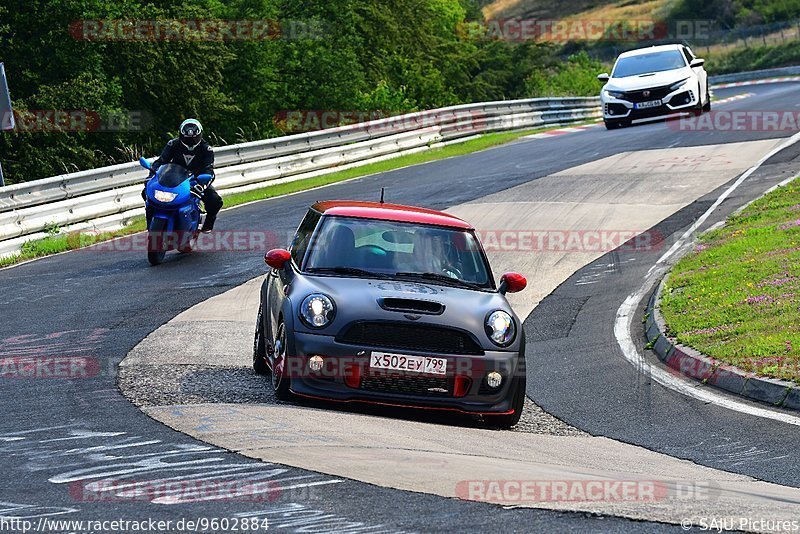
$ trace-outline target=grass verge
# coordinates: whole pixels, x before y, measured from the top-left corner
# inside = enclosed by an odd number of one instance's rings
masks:
[[[703,235],[694,250],[681,259],[672,270],[661,299],[661,311],[667,325],[667,333],[681,343],[692,347],[717,360],[763,376],[800,382],[800,179],[750,204],[744,211],[729,218],[725,227]]]
[[[777,45],[753,46],[746,48],[738,48],[731,51],[708,55],[706,68],[710,75],[714,75],[792,66],[800,64],[800,41],[791,41],[786,43]]]
[[[268,186],[251,191],[224,196],[225,208],[305,190],[372,174],[389,171],[404,167],[471,153],[502,145],[528,135],[553,128],[541,128],[517,132],[504,132],[487,134],[475,139],[413,154],[406,155],[312,178]],[[146,226],[143,216],[133,220],[128,226],[116,231],[97,234],[87,233],[78,233],[56,234],[40,239],[27,242],[22,246],[19,254],[0,259],[0,267],[4,267],[25,261],[83,247],[145,230]]]

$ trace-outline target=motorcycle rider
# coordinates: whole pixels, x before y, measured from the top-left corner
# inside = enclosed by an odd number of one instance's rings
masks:
[[[212,231],[218,213],[223,205],[223,200],[211,185],[214,179],[214,156],[213,149],[202,137],[203,127],[197,119],[189,118],[182,122],[179,128],[179,137],[168,141],[161,154],[152,164],[150,178],[154,175],[160,166],[170,163],[179,165],[184,167],[196,177],[202,174],[209,174],[213,177],[206,185],[198,183],[193,186],[193,193],[201,198],[204,204],[206,212],[206,217],[201,231],[206,233]]]

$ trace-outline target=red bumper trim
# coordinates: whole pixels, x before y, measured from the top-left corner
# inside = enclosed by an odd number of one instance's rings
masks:
[[[469,415],[511,415],[516,411],[512,409],[502,412],[474,412],[468,411],[458,408],[421,406],[396,403],[357,399],[351,400],[342,400],[307,394],[299,393],[292,391],[293,394],[301,397],[329,402],[344,403],[348,404],[353,403],[375,405],[402,408],[418,410],[439,411],[445,411],[456,412]]]

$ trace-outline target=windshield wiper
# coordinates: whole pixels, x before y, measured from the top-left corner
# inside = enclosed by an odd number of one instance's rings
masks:
[[[415,278],[440,282],[449,285],[474,289],[482,289],[479,285],[438,273],[428,272],[421,273],[415,272],[398,272],[394,274],[397,277],[402,277]]]
[[[381,278],[387,278],[387,276],[383,274],[363,269],[353,267],[338,266],[334,267],[314,267],[306,269],[308,273],[338,274],[359,276]]]

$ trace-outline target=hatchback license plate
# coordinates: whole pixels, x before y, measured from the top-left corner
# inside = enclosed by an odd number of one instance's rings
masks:
[[[649,108],[658,107],[662,105],[662,100],[655,100],[653,101],[643,102],[635,104],[636,109],[642,109]]]
[[[370,360],[370,367],[374,369],[385,369],[416,373],[422,373],[442,375],[446,375],[447,360],[443,358],[427,357],[378,352],[372,352]]]

